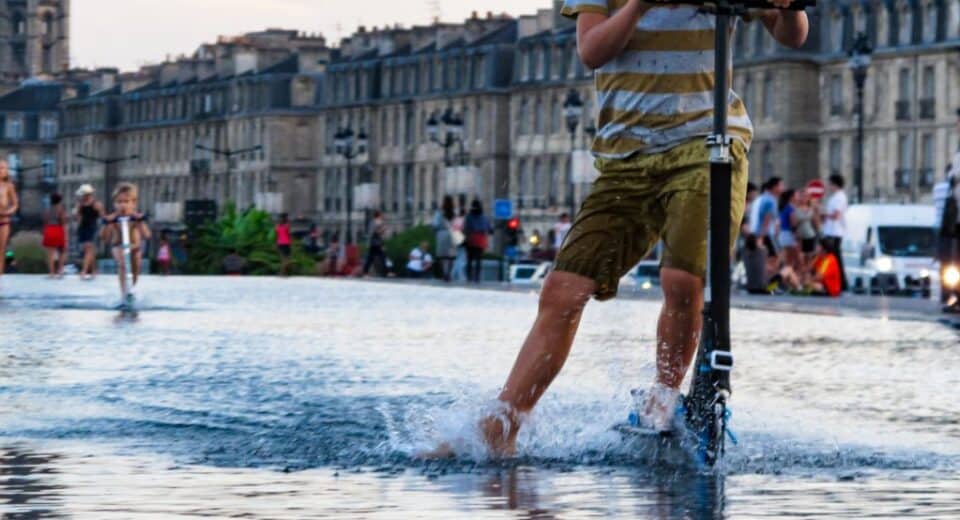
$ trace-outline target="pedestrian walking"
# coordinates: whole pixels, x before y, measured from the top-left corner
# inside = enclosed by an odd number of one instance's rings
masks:
[[[279,222],[275,225],[275,235],[276,245],[281,258],[280,276],[288,276],[290,258],[292,253],[291,236],[291,229],[287,213],[281,213]]]
[[[369,238],[366,258],[362,270],[362,274],[366,277],[369,273],[371,268],[375,269],[378,276],[382,277],[386,275],[386,266],[387,262],[385,250],[385,240],[387,232],[387,227],[382,212],[378,210],[374,212],[367,232]]]
[[[95,189],[89,184],[84,184],[77,190],[76,194],[78,201],[74,212],[74,216],[78,222],[77,231],[77,241],[82,251],[82,260],[80,274],[82,280],[92,280],[96,274],[96,241],[99,221],[106,213],[103,204],[94,198]]]
[[[788,189],[781,194],[779,208],[779,233],[778,238],[779,244],[782,249],[782,260],[784,265],[797,273],[802,272],[802,260],[799,243],[796,234],[798,224],[796,212],[796,205],[798,201],[798,196],[796,190]]]
[[[463,238],[462,232],[456,232],[453,228],[453,222],[456,217],[453,198],[448,195],[443,198],[441,208],[434,214],[433,226],[435,234],[436,254],[436,261],[444,281],[450,282],[453,264],[457,255],[457,244],[455,238],[462,242]]]
[[[842,248],[842,242],[846,232],[846,224],[845,215],[848,208],[848,198],[844,190],[846,180],[840,175],[834,174],[829,177],[827,185],[828,197],[822,213],[823,225],[824,245],[827,251],[833,254],[837,260],[839,266],[841,281],[841,289],[844,293],[849,290],[843,259]]]
[[[492,232],[492,226],[484,214],[481,202],[475,198],[471,204],[471,209],[465,220],[464,228],[467,244],[467,266],[468,278],[470,282],[477,283],[481,281],[482,260],[489,243],[489,236]]]
[[[47,253],[48,273],[48,278],[62,278],[67,254],[66,226],[68,222],[68,215],[62,204],[62,196],[56,192],[49,196],[49,206],[43,215],[44,226],[42,244]]]
[[[158,248],[157,249],[156,261],[161,274],[165,275],[165,276],[170,274],[172,263],[172,252],[167,233],[163,232],[161,235]]]
[[[465,220],[465,212],[461,207],[453,220],[451,226],[454,237],[454,242],[457,244],[456,249],[456,257],[453,263],[451,275],[452,282],[462,282],[466,280],[467,254],[466,236],[464,232]]]

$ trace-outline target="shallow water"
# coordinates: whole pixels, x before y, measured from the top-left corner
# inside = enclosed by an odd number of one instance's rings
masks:
[[[743,311],[733,314],[736,355],[732,426],[740,440],[717,475],[701,475],[678,460],[665,460],[611,432],[610,426],[626,418],[629,388],[649,383],[657,305],[637,300],[589,305],[569,363],[521,434],[519,459],[498,463],[487,461],[471,427],[500,386],[535,313],[537,295],[313,279],[147,278],[140,289],[142,311],[137,321],[117,320],[114,280],[108,276],[91,283],[5,276],[0,297],[0,514],[108,518],[184,515],[263,518],[565,518],[600,517],[706,518],[825,517],[957,517],[960,513],[960,413],[955,390],[960,386],[958,333],[937,324]],[[456,462],[420,462],[413,455],[442,441],[451,442],[468,456]]]

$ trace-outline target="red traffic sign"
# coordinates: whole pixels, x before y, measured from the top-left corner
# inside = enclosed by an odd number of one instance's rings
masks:
[[[806,187],[806,191],[808,195],[812,198],[816,199],[820,199],[824,197],[825,193],[825,185],[820,179],[816,179],[809,182]]]

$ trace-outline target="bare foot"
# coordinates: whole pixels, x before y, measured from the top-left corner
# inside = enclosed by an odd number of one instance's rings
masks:
[[[506,414],[488,415],[477,424],[481,435],[491,457],[495,459],[508,458],[516,455],[516,439],[519,428],[519,422],[515,414],[510,414],[510,418]],[[456,451],[450,443],[444,442],[433,450],[417,454],[415,458],[424,459],[448,459],[457,457]],[[505,427],[505,421],[509,421],[509,425]]]
[[[508,418],[502,415],[493,415],[487,417],[481,421],[479,425],[483,439],[490,453],[493,458],[502,458],[511,457],[516,454],[516,439],[519,429],[519,423],[513,418]],[[503,424],[509,420],[509,425]]]

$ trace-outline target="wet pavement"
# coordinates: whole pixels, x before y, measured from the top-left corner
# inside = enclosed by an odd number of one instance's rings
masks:
[[[893,517],[951,518],[960,515],[960,414],[953,389],[960,387],[960,333],[935,321],[840,313],[835,315],[743,309],[733,311],[735,366],[732,427],[739,437],[720,472],[704,475],[679,460],[661,460],[615,434],[610,427],[626,417],[629,388],[649,384],[657,302],[630,298],[589,306],[568,364],[521,435],[519,458],[495,463],[485,457],[473,426],[500,386],[536,311],[536,294],[338,280],[254,278],[146,278],[140,289],[142,312],[136,321],[117,319],[115,280],[107,276],[91,283],[5,276],[0,296],[0,516],[102,518],[194,516],[268,518],[548,518],[629,517],[655,518]],[[452,442],[466,455],[458,461],[422,462],[413,455],[442,441]]]

